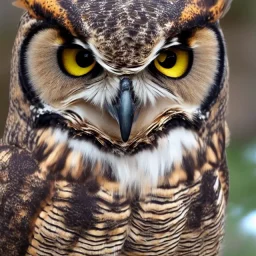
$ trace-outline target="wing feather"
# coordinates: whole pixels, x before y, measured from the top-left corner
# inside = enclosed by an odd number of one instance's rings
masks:
[[[40,207],[41,202],[46,198],[49,190],[49,184],[44,180],[40,179],[38,164],[37,163],[29,152],[9,146],[0,146],[0,235],[0,255],[16,256],[17,255],[25,255],[29,244],[29,238],[33,228],[33,221],[35,220]]]

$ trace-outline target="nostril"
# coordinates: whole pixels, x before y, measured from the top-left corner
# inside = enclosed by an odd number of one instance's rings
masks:
[[[120,96],[122,92],[126,91],[130,91],[130,94],[134,105],[136,108],[138,103],[138,99],[135,95],[133,84],[133,81],[128,77],[123,77],[120,81],[119,93],[117,98],[120,99]]]
[[[123,78],[122,80],[121,78],[120,87],[120,91],[122,92],[127,90],[132,91],[133,91],[132,82],[133,81],[128,78]]]

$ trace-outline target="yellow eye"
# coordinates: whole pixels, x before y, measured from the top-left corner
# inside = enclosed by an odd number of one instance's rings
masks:
[[[90,52],[84,49],[67,48],[62,51],[62,57],[61,55],[62,60],[62,64],[66,72],[71,75],[76,77],[80,77],[85,75],[92,71],[96,64],[95,60]]]
[[[173,78],[179,78],[183,76],[188,70],[191,62],[190,61],[191,56],[189,52],[184,50],[176,49],[171,49],[173,50],[166,51],[162,53],[155,59],[154,64],[157,70],[161,73],[168,77]]]

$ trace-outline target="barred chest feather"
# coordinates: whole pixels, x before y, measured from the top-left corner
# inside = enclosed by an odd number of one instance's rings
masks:
[[[38,141],[36,155],[40,164],[39,178],[51,183],[47,198],[41,205],[41,210],[34,222],[34,226],[27,255],[176,255],[215,255],[223,237],[223,229],[226,195],[226,189],[224,184],[226,165],[222,158],[224,150],[224,131],[213,134],[210,143],[205,144],[191,132],[186,133],[181,129],[173,131],[152,150],[129,156],[125,161],[122,157],[100,152],[93,144],[83,142],[68,140],[65,134],[58,130],[50,130],[42,132]],[[169,161],[163,161],[169,153]]]

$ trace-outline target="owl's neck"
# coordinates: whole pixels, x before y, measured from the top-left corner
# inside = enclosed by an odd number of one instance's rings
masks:
[[[40,168],[45,175],[52,173],[63,179],[82,182],[91,178],[96,179],[107,180],[110,182],[116,183],[121,190],[130,190],[135,188],[142,189],[146,187],[156,187],[163,178],[175,169],[180,169],[188,152],[196,152],[199,148],[198,139],[194,132],[182,128],[178,128],[169,133],[165,137],[159,138],[157,145],[152,149],[146,149],[132,155],[124,155],[120,156],[103,150],[98,147],[90,141],[74,139],[68,137],[68,133],[60,129],[43,129],[37,132],[38,137],[37,144],[33,153],[40,164]]]

